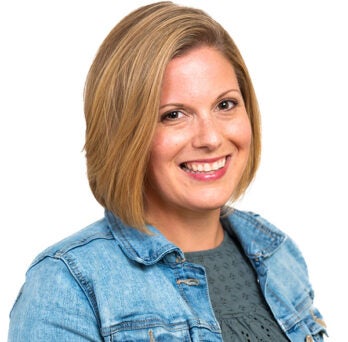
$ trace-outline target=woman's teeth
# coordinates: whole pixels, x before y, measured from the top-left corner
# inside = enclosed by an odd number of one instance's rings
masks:
[[[191,162],[183,163],[182,166],[186,171],[195,172],[212,172],[224,167],[226,163],[226,158],[223,158],[219,160],[212,163],[201,163]]]

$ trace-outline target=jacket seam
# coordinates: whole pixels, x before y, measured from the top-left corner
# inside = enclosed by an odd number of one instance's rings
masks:
[[[242,211],[236,210],[232,214],[231,218],[234,215],[236,215],[254,226],[254,228],[259,230],[273,240],[276,240],[284,238],[285,234],[277,230],[272,224],[268,222],[264,222],[257,218],[256,214],[249,212],[247,213]]]
[[[52,257],[58,259],[62,257],[71,251],[75,249],[80,248],[96,240],[102,239],[109,240],[114,240],[114,238],[110,232],[106,233],[108,234],[98,232],[85,238],[77,240],[72,243],[55,250],[52,251],[50,247],[45,251],[38,255],[31,264],[29,268],[30,269],[31,268],[40,262],[47,257]]]
[[[56,251],[55,255],[59,254],[63,255],[69,252],[74,249],[84,246],[96,240],[103,239],[108,240],[112,240],[114,239],[111,233],[109,231],[107,234],[99,232],[84,238],[76,241],[72,244],[68,246],[60,248],[58,251]]]
[[[64,255],[55,255],[54,258],[61,261],[67,268],[72,276],[83,292],[91,307],[99,327],[101,330],[101,323],[99,315],[99,312],[97,304],[97,300],[91,287],[87,279],[83,276],[81,271],[79,271],[78,267],[74,258],[69,256],[66,252]]]
[[[124,322],[117,324],[112,325],[107,328],[102,328],[102,335],[105,337],[119,332],[126,331],[131,330],[129,329],[136,330],[141,330],[151,328],[164,327],[174,331],[182,331],[190,328],[190,323],[186,320],[181,321],[183,322],[173,323],[164,322],[157,319],[144,319],[142,320],[136,320]]]

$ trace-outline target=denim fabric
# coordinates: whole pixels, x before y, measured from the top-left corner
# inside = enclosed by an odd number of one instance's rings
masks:
[[[149,226],[152,235],[147,235],[124,225],[111,212],[106,212],[105,218],[47,249],[35,259],[27,273],[25,282],[12,309],[8,341],[157,341],[222,341],[221,332],[210,303],[207,280],[203,267],[186,263],[183,252],[170,242],[153,227]],[[262,291],[276,319],[291,341],[304,341],[310,336],[316,341],[321,341],[324,330],[319,312],[312,307],[313,293],[309,282],[305,263],[298,249],[287,236],[263,219],[255,214],[235,210],[225,219],[230,221],[234,235],[238,238],[257,273]]]

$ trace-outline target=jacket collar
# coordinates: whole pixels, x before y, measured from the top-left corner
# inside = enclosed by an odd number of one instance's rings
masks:
[[[283,243],[287,238],[287,236],[273,225],[258,215],[251,212],[247,212],[233,209],[232,214],[222,219],[228,221],[227,227],[228,231],[238,239],[246,255],[253,260],[261,257],[266,258],[271,256]]]
[[[131,259],[145,265],[151,265],[156,263],[166,255],[169,254],[175,254],[183,260],[184,256],[183,252],[176,246],[167,240],[155,227],[148,225],[147,227],[151,234],[144,233],[130,226],[125,225],[121,220],[110,211],[106,211],[105,215],[111,229],[111,232],[125,254]]]
[[[184,253],[176,246],[167,240],[156,228],[151,225],[147,226],[151,234],[146,234],[132,227],[125,225],[119,218],[109,211],[105,211],[105,215],[111,229],[111,232],[125,254],[131,259],[142,264],[147,265],[155,264],[166,255],[172,254],[174,261],[178,257],[184,260]],[[287,239],[286,235],[258,215],[248,212],[241,211],[234,209],[231,214],[221,219],[225,221],[228,232],[238,239],[246,255],[252,259],[271,256],[281,245]]]

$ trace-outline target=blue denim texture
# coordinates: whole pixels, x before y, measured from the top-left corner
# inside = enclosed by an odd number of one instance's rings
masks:
[[[152,235],[147,235],[125,225],[110,212],[106,211],[105,218],[47,249],[36,258],[27,272],[26,279],[11,313],[8,341],[152,341],[222,341],[221,331],[210,303],[207,280],[203,267],[186,263],[183,252],[170,242],[153,227],[149,226]],[[234,236],[238,239],[256,271],[262,291],[276,319],[291,341],[305,341],[311,335],[314,341],[322,341],[325,330],[321,324],[321,315],[313,306],[313,291],[309,282],[306,265],[300,252],[290,238],[259,216],[252,213],[234,210],[232,214],[223,219],[229,221]]]

